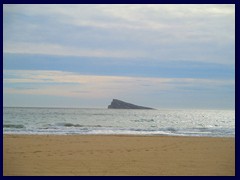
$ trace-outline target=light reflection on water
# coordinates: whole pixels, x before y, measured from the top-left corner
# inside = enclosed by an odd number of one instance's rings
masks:
[[[235,137],[235,110],[125,110],[103,109],[84,109],[44,108],[4,108],[4,113],[3,132],[6,134],[125,134],[148,135],[200,136],[208,136]]]

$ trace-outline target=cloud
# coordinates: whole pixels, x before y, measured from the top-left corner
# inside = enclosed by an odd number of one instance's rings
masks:
[[[157,59],[160,61],[167,60],[183,60],[225,63],[234,65],[235,15],[234,5],[155,5],[122,5],[4,5],[4,52],[19,53],[44,54],[48,54],[70,56],[81,56],[79,55],[98,57],[127,57],[134,58],[145,57]]]
[[[153,29],[157,29],[170,26],[166,22],[170,19],[174,19],[174,18],[186,20],[197,18],[208,17],[221,18],[227,16],[233,16],[235,12],[234,9],[234,5],[168,5],[165,4],[161,5],[154,4],[154,5],[147,4],[135,5],[124,4],[112,5],[88,5],[84,4],[80,5],[55,5],[4,5],[4,13],[17,13],[24,14],[30,16],[35,16],[39,15],[52,18],[56,18],[57,17],[56,21],[62,21],[65,23],[82,26],[91,26],[107,28],[132,28],[137,29],[142,28]],[[162,22],[166,23],[161,27]]]
[[[204,79],[182,78],[157,78],[135,77],[113,76],[109,76],[83,75],[75,73],[59,71],[47,71],[13,70],[4,70],[4,94],[24,94],[47,95],[60,96],[90,98],[99,98],[122,97],[132,95],[150,96],[156,92],[160,93],[165,91],[179,93],[187,90],[196,92],[200,94],[202,90],[206,89],[212,92],[219,88],[226,87],[234,87],[234,81],[228,80],[214,80]],[[14,87],[8,86],[12,84],[16,85]],[[21,89],[17,86],[22,84]]]
[[[24,54],[40,54],[51,55],[66,56],[87,57],[104,57],[123,58],[127,58],[132,57],[137,58],[135,57],[141,56],[141,53],[137,53],[132,51],[113,51],[101,49],[88,49],[72,47],[66,47],[56,44],[49,44],[29,43],[8,43],[4,46],[3,50],[5,53]]]

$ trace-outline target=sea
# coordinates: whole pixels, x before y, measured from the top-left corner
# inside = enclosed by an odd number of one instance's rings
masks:
[[[3,134],[20,134],[69,135],[79,134],[80,135],[154,135],[159,136],[163,135],[168,136],[196,136],[219,137],[235,137],[235,110],[220,110],[178,109],[139,110],[102,109],[86,108],[47,108],[3,107]]]

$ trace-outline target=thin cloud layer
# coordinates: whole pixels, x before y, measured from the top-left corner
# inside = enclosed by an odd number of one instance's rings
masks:
[[[234,5],[4,5],[4,52],[19,53],[53,54],[57,55],[76,56],[125,57],[147,57],[161,61],[166,60],[182,60],[227,63],[234,63],[235,16]]]
[[[95,97],[108,98],[115,97],[137,93],[142,92],[142,95],[146,95],[151,96],[151,94],[155,92],[168,91],[181,91],[197,89],[207,90],[213,91],[217,88],[228,87],[234,86],[234,81],[213,80],[205,79],[181,78],[157,78],[113,76],[95,76],[83,75],[69,72],[55,71],[41,71],[37,70],[33,71],[25,70],[4,70],[4,93],[9,94],[15,93],[18,94],[42,94],[58,96],[64,96],[87,97],[91,98]]]

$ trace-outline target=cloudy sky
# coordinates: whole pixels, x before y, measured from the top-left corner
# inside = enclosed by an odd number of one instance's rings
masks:
[[[144,4],[138,5],[5,5],[3,7],[3,88],[4,106],[65,107],[96,107],[105,108],[115,98],[141,105],[159,108],[198,108],[221,109],[235,109],[235,6],[218,4],[210,5],[148,5]]]

